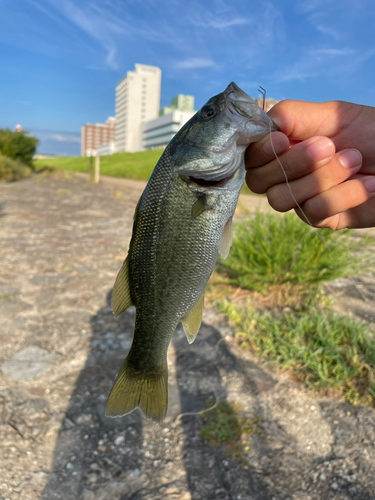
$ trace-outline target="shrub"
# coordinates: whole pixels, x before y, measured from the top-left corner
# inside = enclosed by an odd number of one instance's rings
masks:
[[[9,129],[0,129],[0,153],[6,157],[18,160],[32,168],[33,168],[33,164],[32,159],[39,142],[38,139],[32,136],[28,136],[26,131],[14,132]]]
[[[218,271],[225,275],[229,284],[264,293],[268,292],[272,286],[286,286],[294,294],[297,288],[302,295],[314,297],[318,294],[320,284],[337,278],[366,272],[372,263],[363,252],[371,238],[367,235],[354,239],[351,229],[334,232],[327,229],[315,230],[301,221],[295,214],[261,213],[257,211],[252,218],[248,216],[235,225],[232,248],[227,259],[219,264]]]
[[[31,169],[18,160],[15,160],[7,157],[0,154],[0,181],[15,181],[28,176],[31,174]]]

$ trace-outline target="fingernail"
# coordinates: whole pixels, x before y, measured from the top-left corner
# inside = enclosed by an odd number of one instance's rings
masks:
[[[309,144],[307,148],[307,152],[312,160],[316,162],[326,159],[334,154],[334,146],[331,140],[326,138],[322,138],[316,140],[310,144]]]
[[[264,144],[263,149],[264,153],[268,156],[272,158],[274,158],[276,153],[277,155],[285,151],[285,142],[283,138],[278,135],[272,135],[272,144],[270,139]]]
[[[339,155],[339,161],[343,167],[347,168],[348,169],[354,169],[361,166],[362,162],[362,156],[359,151],[354,149],[349,149],[351,150],[346,150]]]
[[[366,189],[371,193],[375,192],[375,176],[367,178],[364,182]]]

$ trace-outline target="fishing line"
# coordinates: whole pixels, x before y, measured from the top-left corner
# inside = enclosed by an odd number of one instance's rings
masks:
[[[322,241],[324,246],[333,259],[333,255],[331,250],[318,230],[312,224],[296,199],[293,193],[285,170],[275,150],[272,137],[272,122],[271,118],[267,115],[269,121],[270,141],[272,149],[276,159],[280,166],[284,176],[288,190],[294,202],[299,210],[303,216],[308,225],[313,229],[315,233]],[[364,293],[356,283],[350,278],[346,277],[351,285],[352,284],[359,293],[366,304],[370,307],[371,311],[375,313],[375,310],[371,303]]]
[[[220,397],[212,383],[208,380],[205,380],[210,387],[214,395],[215,399],[215,403],[211,406],[209,408],[203,409],[197,412],[186,412],[178,414],[173,422],[177,422],[181,418],[185,416],[199,416],[213,410],[217,407],[220,402]],[[221,342],[225,342],[224,337],[216,343],[214,348],[211,352],[206,361],[210,360],[210,359],[217,350],[218,347]],[[185,372],[186,372],[198,364],[194,363],[189,365]]]

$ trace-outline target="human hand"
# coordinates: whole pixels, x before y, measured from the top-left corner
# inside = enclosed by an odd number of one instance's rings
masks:
[[[274,148],[284,168],[294,197],[313,226],[329,228],[333,230],[345,228],[359,228],[375,226],[375,108],[339,101],[316,103],[286,100],[279,103],[270,110],[269,115],[280,127],[281,132],[273,132],[272,137]],[[269,203],[276,210],[284,212],[294,208],[298,216],[306,222],[305,218],[298,208],[290,193],[282,170],[274,154],[269,135],[262,140],[249,146],[246,152],[245,163],[247,171],[246,182],[252,191],[259,194],[267,193]]]

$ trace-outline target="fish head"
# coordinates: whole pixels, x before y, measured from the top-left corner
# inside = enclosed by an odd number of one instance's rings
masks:
[[[258,103],[243,91],[232,81],[223,93],[225,98],[226,106],[226,112],[231,114],[231,119],[234,125],[237,129],[237,144],[243,141],[246,147],[251,143],[262,139],[266,134],[280,129],[258,104]]]
[[[223,92],[211,98],[183,127],[172,140],[169,146],[171,154],[172,170],[203,187],[215,189],[228,188],[230,184],[237,189],[237,183],[243,183],[244,175],[244,153],[247,146],[251,143],[259,140],[272,130],[278,130],[277,126],[259,106],[259,105],[232,81]],[[236,179],[235,186],[230,182]],[[240,175],[235,174],[242,168]]]

